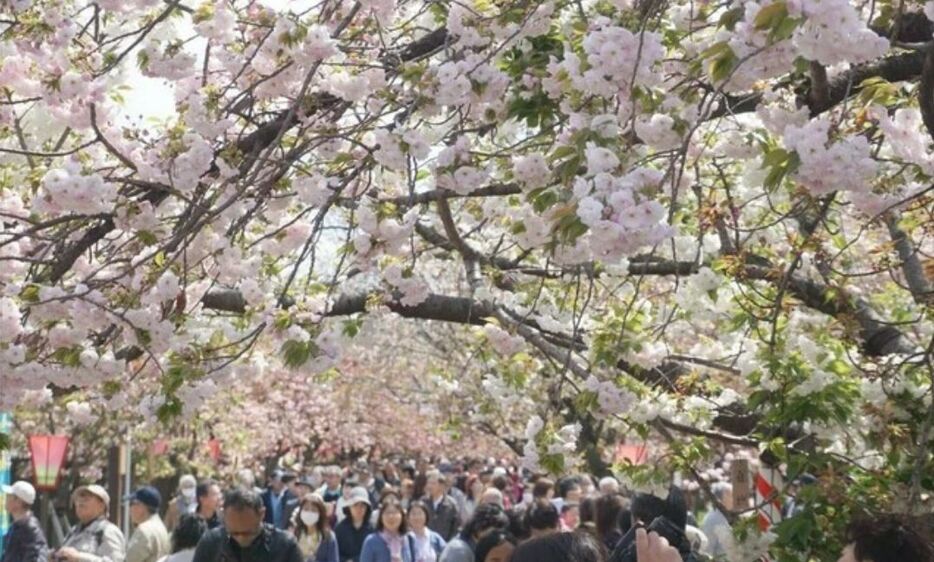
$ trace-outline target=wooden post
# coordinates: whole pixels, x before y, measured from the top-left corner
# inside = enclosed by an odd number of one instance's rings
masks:
[[[41,500],[39,506],[39,518],[41,527],[46,535],[48,537],[52,536],[51,514],[50,501],[50,492],[42,492],[40,496]]]
[[[752,481],[748,459],[734,459],[731,464],[731,481],[733,489],[734,510],[742,510],[748,508],[750,499],[752,496]]]
[[[109,515],[109,520],[116,525],[120,526],[122,518],[123,502],[123,497],[126,493],[123,489],[123,480],[121,477],[124,465],[123,458],[123,446],[111,446],[108,452],[107,475],[107,489],[110,496]]]

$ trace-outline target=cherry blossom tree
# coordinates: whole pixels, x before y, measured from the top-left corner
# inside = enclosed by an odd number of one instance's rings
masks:
[[[934,8],[914,2],[826,0],[439,2],[381,0],[298,2],[143,0],[0,1],[0,385],[0,407],[10,407],[38,393],[86,393],[92,412],[133,408],[142,420],[165,423],[199,414],[197,397],[261,380],[269,407],[279,391],[293,394],[367,345],[365,327],[392,330],[387,314],[410,321],[453,360],[438,372],[419,372],[439,402],[461,407],[463,424],[488,424],[520,442],[527,466],[562,472],[584,455],[596,470],[608,435],[620,431],[667,442],[672,454],[649,473],[616,467],[644,486],[667,478],[668,470],[696,470],[723,446],[755,447],[790,480],[806,470],[822,477],[802,513],[745,543],[780,554],[831,555],[849,514],[865,509],[930,510],[934,367],[932,200],[934,113]],[[138,121],[124,109],[127,98],[147,95],[142,80],[160,80],[175,109],[169,117]],[[374,354],[411,343],[402,329],[370,338]],[[467,360],[462,386],[455,359]]]

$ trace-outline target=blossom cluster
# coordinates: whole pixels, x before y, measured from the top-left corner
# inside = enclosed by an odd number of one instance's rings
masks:
[[[612,153],[602,152],[597,156],[592,149],[588,156],[588,169],[600,170],[592,179],[577,178],[574,185],[574,194],[578,199],[577,214],[583,224],[589,227],[589,246],[595,257],[608,262],[617,261],[636,252],[643,247],[656,245],[674,234],[674,229],[668,225],[664,207],[657,201],[647,195],[658,189],[663,173],[649,168],[637,168],[622,176],[614,176],[604,170],[613,169],[618,161]]]
[[[795,173],[795,178],[815,196],[825,195],[835,190],[848,191],[860,193],[870,191],[877,166],[871,155],[870,145],[864,136],[852,135],[833,142],[829,139],[831,123],[828,118],[822,117],[810,121],[802,126],[789,125],[785,130],[783,139],[786,147],[796,152],[800,161],[800,166]]]

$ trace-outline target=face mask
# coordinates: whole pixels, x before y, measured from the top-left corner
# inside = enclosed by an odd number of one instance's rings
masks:
[[[308,526],[313,526],[318,522],[319,518],[319,514],[317,511],[305,510],[300,511],[300,517],[303,523]]]
[[[182,488],[181,491],[183,497],[189,501],[195,500],[196,490],[192,488]]]

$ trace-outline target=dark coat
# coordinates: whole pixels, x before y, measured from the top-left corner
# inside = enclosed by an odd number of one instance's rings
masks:
[[[428,528],[437,533],[446,541],[450,541],[456,534],[460,526],[459,514],[457,506],[454,500],[450,496],[445,495],[436,508],[433,501],[429,496],[425,500],[429,513]]]
[[[260,536],[247,548],[243,548],[227,534],[225,528],[218,528],[210,531],[204,535],[198,544],[194,555],[193,562],[303,562],[301,552],[297,543],[291,535],[266,523]]]
[[[371,534],[375,531],[374,527],[369,524],[369,515],[364,520],[364,524],[359,528],[354,527],[351,517],[348,517],[341,521],[336,527],[334,532],[337,538],[338,548],[341,562],[351,560],[354,562],[359,562],[365,540]]]
[[[49,553],[46,539],[38,521],[35,516],[29,513],[29,516],[13,522],[3,540],[2,558],[0,558],[0,562],[47,562]]]
[[[289,488],[285,488],[281,498],[281,502],[282,520],[277,528],[284,529],[288,529],[288,522],[287,518],[289,514],[288,506],[298,500]],[[271,488],[267,488],[262,494],[262,500],[265,507],[265,522],[271,525],[274,524],[274,516],[272,498],[272,492]]]

